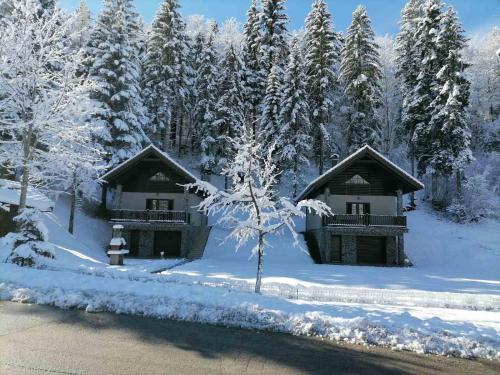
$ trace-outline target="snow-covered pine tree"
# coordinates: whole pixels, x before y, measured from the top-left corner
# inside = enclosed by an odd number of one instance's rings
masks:
[[[201,169],[204,174],[209,174],[214,168],[215,163],[214,148],[216,133],[214,126],[214,122],[216,118],[216,106],[218,99],[217,93],[219,73],[218,55],[215,46],[215,40],[217,32],[217,24],[212,22],[208,35],[202,35],[201,33],[196,36],[194,51],[198,51],[194,65],[195,71],[194,89],[193,91],[195,99],[194,104],[194,151],[202,154],[201,163]]]
[[[228,141],[229,138],[234,138],[240,135],[245,124],[245,108],[244,99],[245,95],[244,76],[244,66],[240,56],[237,51],[235,46],[230,45],[227,50],[220,66],[220,74],[219,81],[217,85],[217,93],[219,97],[215,107],[215,119],[212,125],[214,130],[216,167],[221,170],[227,166],[228,160],[232,159],[234,151]]]
[[[269,149],[276,141],[276,135],[280,133],[281,124],[280,119],[283,77],[283,71],[277,63],[271,69],[271,71],[267,79],[266,93],[262,105],[261,114],[259,120],[259,124],[258,128],[259,134],[256,135],[260,143],[265,149]]]
[[[432,113],[431,104],[434,99],[436,94],[433,90],[437,84],[437,75],[443,64],[442,57],[438,51],[437,42],[442,16],[442,0],[427,0],[422,7],[422,16],[418,24],[415,34],[415,42],[414,47],[416,51],[416,58],[419,64],[419,69],[416,81],[411,90],[405,99],[403,115],[403,123],[408,124],[414,124],[414,129],[411,141],[417,163],[418,171],[419,174],[425,174],[434,151],[432,146],[433,142],[433,138],[430,124]]]
[[[265,79],[262,75],[262,72],[259,64],[260,56],[260,48],[261,28],[260,15],[258,7],[258,0],[252,0],[252,4],[247,13],[247,20],[244,26],[243,60],[245,67],[245,82],[246,90],[245,103],[248,108],[247,112],[249,118],[248,120],[254,128],[254,134],[256,131],[256,124],[259,114],[259,108],[265,93]]]
[[[301,166],[309,164],[308,156],[311,148],[311,143],[312,139],[310,135],[309,108],[307,100],[305,70],[300,41],[295,37],[291,43],[289,62],[285,73],[282,91],[282,96],[280,116],[280,122],[281,126],[277,144],[281,166],[287,179],[291,183],[293,196],[297,196],[298,190],[304,181],[301,172],[303,172]]]
[[[96,83],[92,97],[103,105],[105,111],[97,113],[94,120],[101,125],[102,131],[95,134],[96,139],[107,154],[108,167],[113,167],[139,152],[147,141],[143,129],[146,124],[146,117],[141,95],[140,76],[139,47],[137,41],[139,30],[138,16],[133,7],[132,0],[105,0],[103,10],[99,16],[91,38],[89,51],[91,62],[88,76]]]
[[[311,112],[312,135],[314,140],[314,154],[319,166],[319,174],[323,174],[324,166],[324,157],[328,150],[329,140],[329,133],[327,127],[331,120],[333,109],[340,96],[340,91],[337,70],[340,60],[340,52],[342,41],[340,34],[334,31],[332,19],[325,0],[315,0],[311,11],[306,19],[306,30],[305,34],[306,54],[305,60],[307,76],[306,78],[309,101],[309,108]]]
[[[258,240],[252,250],[252,254],[257,257],[257,270],[255,292],[260,294],[265,251],[268,247],[266,239],[269,234],[277,233],[281,234],[286,228],[294,238],[294,246],[298,245],[298,235],[295,230],[294,217],[304,218],[307,210],[322,216],[329,215],[333,212],[325,203],[317,200],[303,200],[296,204],[284,197],[277,199],[277,186],[279,173],[274,161],[274,149],[264,150],[252,134],[251,127],[244,126],[240,136],[230,140],[231,146],[237,152],[222,172],[232,182],[230,188],[226,191],[220,190],[202,181],[187,186],[191,188],[198,189],[206,194],[206,198],[198,205],[199,209],[207,213],[220,217],[219,224],[231,227],[232,231],[225,240],[236,240],[236,251],[248,242]]]
[[[453,7],[449,7],[441,20],[439,33],[437,37],[437,45],[438,53],[442,58],[443,65],[437,74],[437,81],[433,89],[435,97],[431,104],[432,114],[430,124],[433,140],[431,157],[428,162],[432,169],[442,175],[448,176],[455,171],[457,178],[457,193],[460,194],[461,184],[461,174],[467,164],[472,161],[472,153],[470,147],[470,140],[469,118],[467,110],[470,93],[470,82],[464,77],[464,72],[468,65],[463,59],[462,54],[467,42],[462,26]]]
[[[151,137],[163,150],[176,145],[181,148],[184,130],[184,119],[187,115],[186,106],[189,100],[193,73],[188,63],[189,57],[189,43],[185,28],[185,24],[179,12],[180,6],[178,0],[165,0],[160,6],[153,22],[148,41],[144,72],[145,96],[153,127],[153,133]],[[171,145],[170,138],[175,142]]]
[[[408,145],[408,151],[410,159],[412,175],[415,175],[415,155],[414,144],[412,140],[416,125],[416,119],[412,112],[412,102],[411,95],[413,88],[417,85],[417,80],[420,70],[420,60],[418,51],[415,47],[416,43],[416,33],[422,12],[422,7],[425,0],[410,0],[405,5],[401,12],[400,29],[395,41],[396,47],[396,75],[400,82],[400,89],[402,97],[401,122],[402,133]],[[411,206],[415,206],[414,193],[410,193]]]
[[[401,140],[401,136],[404,132],[401,127],[401,110],[402,106],[401,87],[400,81],[396,75],[396,55],[394,38],[387,36],[375,38],[380,48],[379,49],[382,78],[380,82],[380,87],[382,104],[379,110],[381,121],[381,152],[386,155],[390,155],[394,149],[402,144],[407,145],[407,138]]]
[[[342,51],[342,58],[340,70],[340,80],[344,86],[346,103],[348,107],[347,113],[348,121],[345,131],[346,142],[351,152],[366,144],[377,146],[380,141],[380,121],[375,110],[381,105],[380,88],[380,80],[382,75],[379,61],[378,46],[375,42],[374,35],[366,9],[359,5],[352,15],[352,22],[348,29]]]
[[[262,29],[259,40],[260,56],[259,64],[262,71],[263,77],[268,77],[271,72],[272,67],[276,65],[283,70],[287,64],[288,46],[288,39],[289,35],[287,29],[288,17],[285,12],[286,9],[284,4],[286,0],[262,0],[261,25]]]

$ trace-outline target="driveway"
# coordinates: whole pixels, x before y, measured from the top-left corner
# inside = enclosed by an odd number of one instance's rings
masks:
[[[441,373],[458,374],[500,374],[500,363],[489,361],[474,361],[393,351],[383,348],[341,344],[310,338],[225,328],[199,324],[103,313],[93,314],[75,310],[68,311],[44,306],[0,302],[0,374],[217,374],[424,374]]]

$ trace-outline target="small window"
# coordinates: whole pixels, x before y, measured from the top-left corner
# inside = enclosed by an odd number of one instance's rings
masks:
[[[171,180],[164,174],[165,173],[160,172],[158,172],[150,178],[150,181],[153,182],[167,182]]]
[[[159,211],[157,210],[164,211],[169,211],[173,210],[174,202],[173,200],[169,199],[147,199],[146,203],[146,207],[148,210],[152,210]]]
[[[344,183],[352,185],[368,185],[369,183],[369,182],[359,175],[355,175]]]

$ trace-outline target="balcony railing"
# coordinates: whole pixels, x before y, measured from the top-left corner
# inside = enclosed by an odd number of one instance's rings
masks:
[[[378,215],[364,215],[342,214],[332,216],[323,218],[323,225],[326,226],[385,226],[406,227],[407,223],[406,216]]]
[[[158,222],[182,224],[190,224],[190,214],[183,211],[174,211],[152,210],[110,210],[111,221],[134,222]]]

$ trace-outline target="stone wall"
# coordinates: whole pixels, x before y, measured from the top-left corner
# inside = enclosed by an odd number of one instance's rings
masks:
[[[147,227],[141,224],[129,223],[131,224],[124,224],[125,228],[123,232],[123,236],[128,245],[130,242],[130,230],[139,230],[139,243],[138,256],[148,258],[154,256],[154,245],[155,231],[174,231],[181,232],[181,257],[191,259],[197,259],[202,257],[211,227],[198,227],[185,225],[183,226],[166,226],[163,224],[154,224]]]
[[[357,264],[357,237],[362,236],[378,236],[385,237],[386,241],[386,265],[404,265],[404,243],[402,234],[399,235],[400,239],[398,243],[398,236],[392,230],[385,228],[360,228],[362,231],[357,231],[353,228],[325,228],[315,230],[307,231],[311,235],[316,239],[319,249],[322,262],[325,263],[329,258],[327,252],[330,251],[332,244],[331,245],[332,236],[341,236],[341,264]]]

